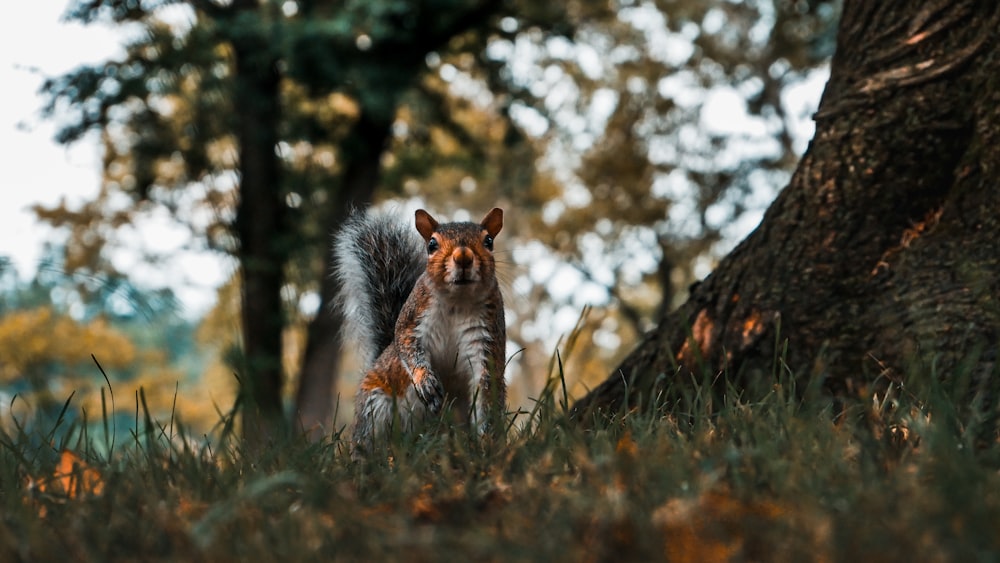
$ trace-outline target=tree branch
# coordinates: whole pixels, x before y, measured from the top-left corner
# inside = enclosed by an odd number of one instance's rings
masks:
[[[229,13],[232,7],[228,7],[217,4],[211,0],[189,0],[190,4],[197,10],[200,11],[213,18],[219,18],[226,17]]]

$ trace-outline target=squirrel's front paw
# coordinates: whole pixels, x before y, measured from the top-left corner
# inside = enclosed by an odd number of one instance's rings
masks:
[[[413,383],[418,397],[432,414],[436,414],[440,412],[444,401],[444,389],[439,379],[425,370],[421,370],[414,374]]]

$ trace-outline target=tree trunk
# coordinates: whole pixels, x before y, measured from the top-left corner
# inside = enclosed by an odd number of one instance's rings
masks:
[[[649,406],[665,385],[699,373],[726,373],[741,386],[772,382],[778,349],[787,341],[784,361],[796,379],[821,378],[833,394],[855,394],[879,381],[922,377],[970,377],[973,384],[985,384],[994,373],[1000,324],[1000,248],[998,244],[1000,189],[1000,3],[971,0],[961,2],[896,0],[870,2],[846,0],[830,77],[816,117],[817,133],[790,182],[767,211],[761,224],[696,288],[686,304],[665,316],[611,376],[574,406],[573,416],[588,418],[594,413]]]
[[[407,31],[395,36],[381,38],[368,51],[358,52],[353,44],[346,53],[337,41],[330,45],[330,53],[370,70],[378,69],[379,79],[363,86],[356,97],[361,107],[361,114],[350,135],[340,145],[347,164],[340,182],[341,190],[329,203],[328,224],[333,232],[352,208],[370,203],[379,180],[382,156],[387,146],[399,101],[412,82],[426,67],[426,55],[443,47],[455,37],[486,24],[502,7],[501,0],[483,0],[471,3],[463,10],[443,13],[427,3],[414,3],[414,26],[422,32],[412,37]],[[308,329],[307,342],[296,400],[296,414],[299,424],[314,438],[319,437],[332,421],[333,405],[332,395],[340,360],[339,354],[341,317],[332,306],[336,295],[336,288],[329,274],[331,256],[327,251],[324,266],[326,274],[322,280],[320,309]],[[308,79],[310,73],[305,72],[302,77]],[[303,6],[305,13],[309,12],[309,6]]]
[[[324,275],[321,284],[321,300],[318,312],[308,326],[307,341],[296,399],[296,410],[299,424],[314,440],[321,437],[331,428],[333,421],[334,391],[341,358],[341,314],[335,303],[337,288],[332,273],[332,253],[328,248],[324,255]],[[380,177],[381,158],[389,139],[392,123],[390,119],[373,118],[370,112],[362,111],[351,132],[342,144],[347,162],[336,197],[328,198],[325,223],[334,233],[353,208],[370,204]]]
[[[252,445],[264,445],[284,424],[281,396],[282,378],[282,341],[283,319],[281,292],[284,282],[284,266],[288,252],[287,209],[281,187],[281,164],[276,154],[280,115],[280,73],[263,34],[243,30],[234,36],[235,80],[234,102],[237,118],[236,133],[239,147],[240,193],[235,223],[240,243],[238,252],[243,284],[241,316],[244,354],[241,378],[243,437]],[[239,0],[232,5],[236,13],[257,9],[256,0]],[[237,21],[229,25],[247,25]]]

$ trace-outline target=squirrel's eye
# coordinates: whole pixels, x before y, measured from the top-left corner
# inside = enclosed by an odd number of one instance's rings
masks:
[[[494,240],[492,236],[488,235],[486,235],[484,239],[484,245],[486,249],[491,251],[493,250],[493,246]]]
[[[439,244],[437,240],[433,238],[428,241],[427,250],[429,254],[436,252],[439,248]]]

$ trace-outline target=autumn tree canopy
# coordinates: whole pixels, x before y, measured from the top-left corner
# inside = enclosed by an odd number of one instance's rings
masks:
[[[34,277],[23,281],[11,263],[0,258],[0,386],[6,397],[0,431],[21,427],[44,432],[64,431],[91,415],[90,423],[107,422],[117,417],[133,422],[140,387],[147,406],[156,413],[173,412],[188,423],[209,429],[218,419],[218,407],[232,404],[231,393],[223,386],[212,388],[221,380],[226,383],[233,377],[227,372],[219,379],[200,368],[210,352],[195,344],[194,323],[178,314],[178,302],[169,291],[151,291],[122,278],[98,277],[75,278],[63,268],[61,249],[48,247]],[[177,405],[178,391],[188,399]],[[73,408],[66,408],[71,397]]]

